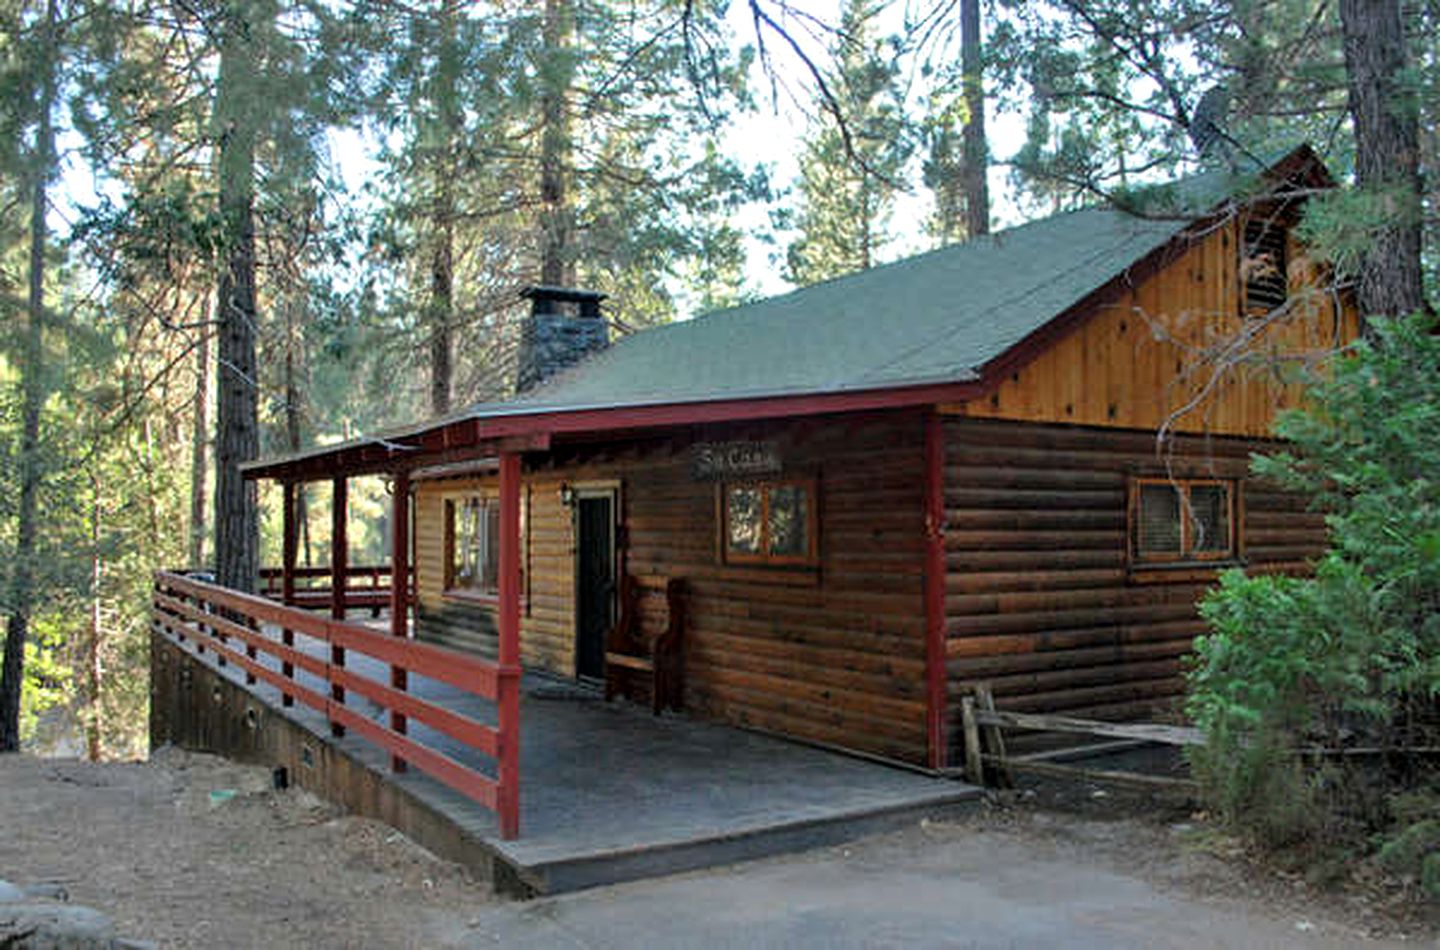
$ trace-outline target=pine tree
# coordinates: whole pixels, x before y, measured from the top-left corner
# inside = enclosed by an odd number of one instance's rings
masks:
[[[35,601],[35,565],[39,491],[42,477],[40,430],[46,395],[44,356],[44,333],[47,320],[46,258],[50,250],[47,217],[49,210],[48,190],[57,170],[54,121],[61,50],[59,0],[47,0],[35,30],[37,38],[28,63],[37,79],[30,117],[33,121],[32,142],[25,168],[30,212],[26,322],[19,364],[22,426],[19,443],[18,505],[7,608],[8,617],[0,678],[0,752],[17,752],[20,742],[20,709],[24,675],[24,656]]]
[[[848,0],[843,10],[832,81],[838,115],[816,125],[802,155],[795,226],[800,235],[787,249],[786,278],[802,286],[873,266],[884,259],[891,239],[888,219],[911,148],[892,45],[875,36],[873,21],[879,7],[871,0]]]
[[[1377,2],[1342,0],[1340,4],[1349,105],[1356,141],[1356,185],[1381,205],[1387,219],[1376,229],[1362,256],[1358,293],[1362,316],[1402,316],[1428,308],[1422,270],[1423,218],[1419,136],[1420,105],[1414,77],[1409,74],[1409,52],[1400,0]]]
[[[217,294],[219,324],[215,528],[216,574],[219,584],[242,591],[252,590],[258,578],[258,524],[254,485],[243,480],[239,465],[259,456],[255,223],[256,142],[268,104],[261,88],[262,41],[274,25],[277,11],[265,0],[227,0],[219,17],[219,61],[214,120],[218,156],[219,216],[224,254]]]

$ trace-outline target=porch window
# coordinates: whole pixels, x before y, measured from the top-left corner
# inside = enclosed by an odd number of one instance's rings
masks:
[[[722,485],[722,524],[724,558],[728,563],[790,565],[811,565],[817,560],[817,528],[815,512],[815,486],[813,480],[787,480]]]
[[[446,500],[446,530],[447,552],[446,590],[473,594],[498,595],[500,507],[498,498],[472,495]]]
[[[1130,497],[1131,549],[1132,562],[1163,564],[1234,559],[1237,549],[1234,483],[1227,480],[1142,478],[1132,481]]]

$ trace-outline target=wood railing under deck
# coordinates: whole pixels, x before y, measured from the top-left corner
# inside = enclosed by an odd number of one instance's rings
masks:
[[[519,824],[518,717],[519,668],[405,638],[399,638],[170,572],[156,573],[152,620],[157,631],[183,646],[189,640],[198,653],[212,652],[221,664],[231,664],[245,671],[247,685],[262,681],[278,689],[286,706],[297,700],[324,715],[338,735],[348,728],[390,753],[394,768],[414,767],[497,813],[502,838],[516,838]],[[497,726],[488,725],[416,695],[400,675],[385,684],[346,666],[346,653],[366,656],[396,671],[406,671],[444,683],[496,704]],[[496,779],[409,735],[407,720],[414,719],[496,762]],[[345,696],[349,690],[390,711],[389,726],[346,705]],[[295,646],[297,632],[331,648],[313,654]],[[296,681],[296,668],[324,681],[319,690]]]

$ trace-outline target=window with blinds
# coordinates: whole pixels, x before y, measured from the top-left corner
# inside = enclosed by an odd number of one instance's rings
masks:
[[[1244,239],[1241,250],[1240,273],[1243,284],[1244,307],[1247,313],[1266,313],[1283,305],[1287,299],[1288,285],[1287,230],[1280,222],[1264,217],[1256,217],[1245,222]]]
[[[1237,551],[1234,514],[1235,496],[1234,484],[1226,479],[1132,479],[1130,495],[1131,561],[1141,563],[1166,564],[1232,559]]]

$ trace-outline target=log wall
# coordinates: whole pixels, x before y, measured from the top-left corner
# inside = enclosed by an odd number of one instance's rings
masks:
[[[685,705],[718,719],[912,762],[925,758],[923,443],[922,417],[908,413],[779,423],[705,427],[679,436],[563,449],[526,468],[527,511],[526,606],[522,622],[523,661],[567,676],[574,673],[574,533],[568,512],[559,505],[559,485],[619,482],[625,546],[620,555],[626,571],[687,579],[689,622],[685,647]],[[787,475],[817,478],[820,566],[816,569],[726,566],[719,557],[716,484],[693,478],[691,445],[697,441],[774,440]],[[443,591],[443,494],[486,484],[483,480],[422,482],[416,496],[416,562],[421,636],[485,652],[494,638],[488,609],[448,599]]]
[[[1194,604],[1214,580],[1215,569],[1196,572],[1131,571],[1127,563],[1127,482],[1131,475],[1164,473],[1167,461],[1157,455],[1153,432],[976,420],[952,417],[945,422],[946,627],[950,761],[959,763],[958,695],[973,681],[989,680],[1001,709],[1061,713],[1099,719],[1124,719],[1172,712],[1182,692],[1182,658],[1203,628]],[[1167,462],[1177,477],[1239,478],[1242,558],[1251,572],[1300,572],[1325,545],[1324,517],[1306,510],[1304,499],[1247,477],[1249,453],[1268,447],[1260,440],[1182,437],[1174,442]]]

